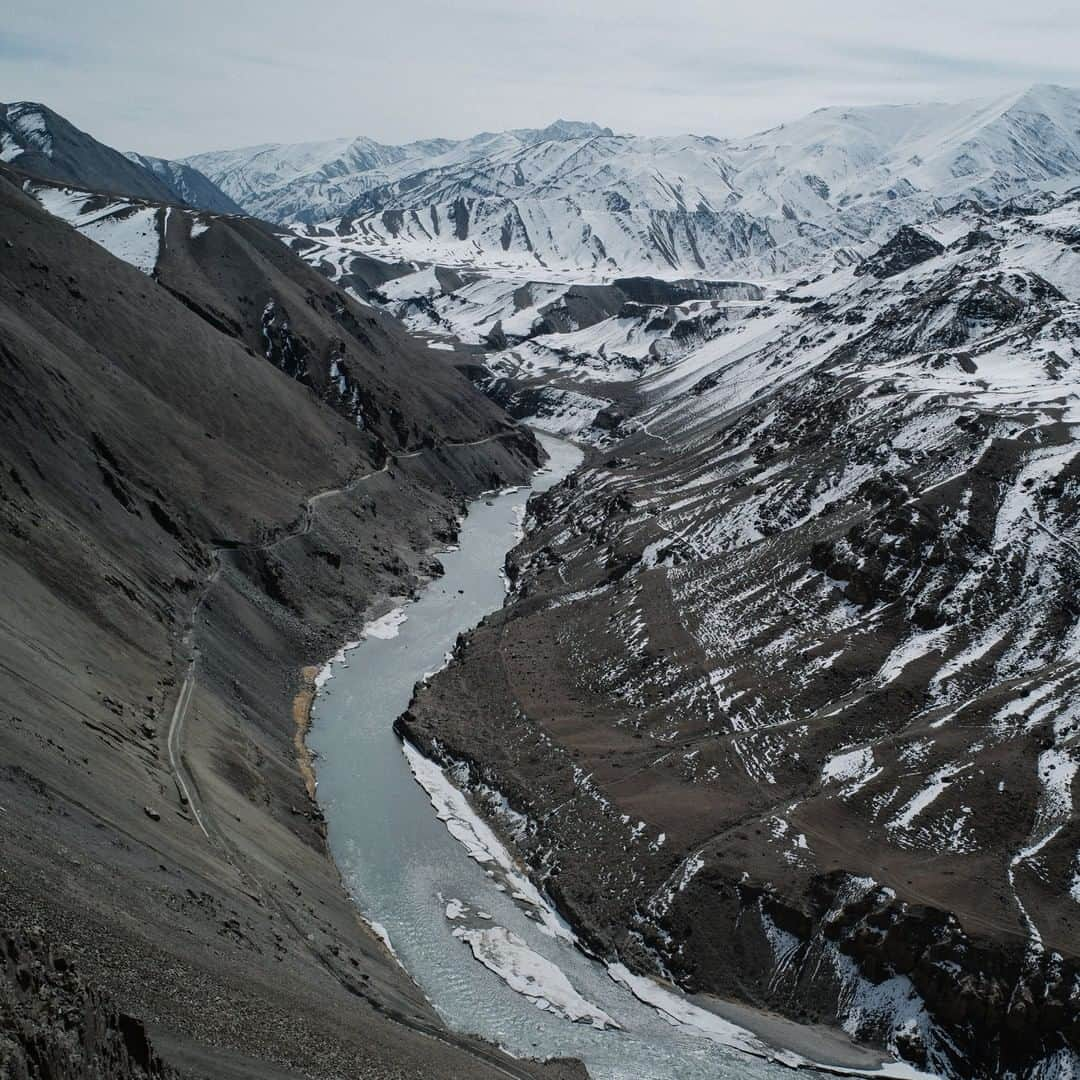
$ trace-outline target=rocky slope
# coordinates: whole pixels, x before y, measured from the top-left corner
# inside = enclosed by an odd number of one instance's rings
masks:
[[[135,154],[125,155],[95,139],[46,106],[34,101],[0,105],[0,161],[28,174],[78,186],[94,191],[123,193],[132,196],[225,212],[242,212],[211,181],[192,167]]]
[[[536,462],[537,447],[457,373],[380,313],[362,307],[293,256],[258,223],[52,186],[4,171],[0,178],[0,507],[5,605],[0,625],[0,808],[4,838],[0,874],[0,921],[16,944],[25,928],[63,953],[79,984],[15,947],[3,986],[6,1061],[18,1076],[165,1075],[232,1077],[575,1075],[572,1066],[543,1069],[447,1032],[423,996],[357,918],[327,855],[321,820],[297,766],[300,666],[325,659],[385,595],[406,592],[438,568],[425,554],[436,536],[452,536],[465,494],[524,477]],[[27,987],[48,984],[57,1007],[26,1004]],[[68,210],[75,228],[46,209]]]
[[[534,305],[487,363],[526,413],[537,395],[607,394],[603,411],[583,404],[578,431],[595,445],[588,468],[530,506],[530,533],[508,561],[512,601],[462,642],[450,667],[419,690],[402,729],[437,759],[462,763],[475,785],[500,792],[519,818],[512,836],[538,876],[598,951],[702,993],[728,996],[843,1028],[937,1074],[960,1077],[1064,1076],[1080,1067],[1080,826],[1075,793],[1080,757],[1080,444],[1080,199],[1064,197],[990,213],[971,203],[916,229],[901,229],[861,264],[778,284],[754,296],[664,302],[558,328]],[[473,300],[465,288],[433,291],[429,308],[452,323],[455,293]],[[475,328],[508,306],[486,283],[493,304]],[[565,285],[543,298],[560,310]]]
[[[0,930],[0,1068],[7,1079],[26,1080],[31,1077],[109,1077],[118,1080],[138,1080],[149,1077],[171,1080],[180,1074],[162,1062],[155,1052],[140,1021],[117,1010],[108,997],[82,979],[65,950],[52,947],[35,930],[14,934]]]
[[[176,197],[186,205],[218,213],[235,214],[245,214],[244,210],[224,193],[205,176],[196,169],[185,163],[129,152],[127,157],[162,180]]]

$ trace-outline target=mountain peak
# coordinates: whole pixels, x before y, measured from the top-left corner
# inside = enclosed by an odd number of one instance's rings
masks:
[[[539,141],[550,140],[566,140],[596,136],[612,136],[613,132],[611,128],[601,126],[593,122],[558,119],[545,128],[534,132]]]
[[[43,104],[27,101],[21,101],[8,104],[0,104],[0,127],[9,129],[7,137],[0,139],[3,145],[0,157],[6,162],[25,150],[33,150],[48,156],[52,155],[53,143],[50,120],[57,116]]]

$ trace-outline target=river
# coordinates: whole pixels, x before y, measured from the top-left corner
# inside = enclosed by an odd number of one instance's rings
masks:
[[[561,920],[526,899],[529,890],[497,867],[509,859],[504,851],[482,863],[470,858],[466,847],[490,849],[498,843],[470,813],[439,771],[419,763],[457,838],[436,815],[430,796],[418,783],[391,724],[408,705],[415,682],[439,667],[459,634],[502,605],[506,588],[501,574],[505,553],[516,544],[529,490],[524,488],[474,501],[463,524],[457,548],[439,555],[446,571],[413,602],[368,626],[363,642],[340,655],[315,703],[309,744],[317,755],[318,795],[328,823],[330,847],[361,914],[385,934],[400,961],[451,1029],[480,1035],[518,1056],[581,1058],[595,1080],[661,1080],[792,1077],[790,1068],[737,1050],[729,1044],[755,1046],[756,1039],[710,1014],[700,1014],[676,994],[665,995],[666,1016],[615,980],[608,968],[577,950]],[[580,463],[581,451],[565,442],[540,435],[550,458],[530,490],[546,490]],[[686,1009],[711,1028],[711,1036],[673,1020]],[[651,994],[653,983],[635,982],[638,994]]]

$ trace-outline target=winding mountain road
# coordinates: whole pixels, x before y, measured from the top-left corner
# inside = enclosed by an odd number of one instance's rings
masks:
[[[198,615],[222,573],[221,553],[240,549],[255,550],[271,550],[286,542],[310,533],[315,519],[315,508],[325,500],[348,493],[364,482],[388,472],[398,462],[415,458],[432,451],[448,448],[453,449],[480,446],[518,433],[512,429],[477,440],[458,442],[445,442],[406,453],[391,454],[380,468],[352,477],[345,485],[320,491],[306,499],[301,524],[264,543],[224,545],[213,548],[214,568],[207,578],[193,609],[184,638],[190,653],[189,663],[172,712],[167,734],[168,759],[182,806],[191,812],[193,819],[208,841],[213,842],[208,826],[205,806],[200,810],[196,800],[197,784],[183,755],[182,745],[184,724],[189,710],[197,679],[198,649],[196,639]],[[224,837],[218,829],[219,838],[225,843]]]

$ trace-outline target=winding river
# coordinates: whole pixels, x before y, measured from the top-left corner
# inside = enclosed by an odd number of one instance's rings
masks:
[[[529,488],[476,500],[463,524],[458,548],[439,555],[446,572],[414,602],[367,626],[363,641],[344,652],[322,673],[309,742],[317,757],[320,801],[327,819],[332,851],[361,914],[387,938],[403,967],[421,987],[449,1027],[485,1037],[517,1056],[581,1058],[595,1080],[660,1080],[792,1077],[786,1066],[743,1051],[762,1049],[753,1036],[626,972],[612,971],[575,947],[569,930],[514,873],[510,858],[435,767],[414,759],[415,775],[391,724],[408,705],[415,682],[442,665],[457,636],[504,602],[505,589],[501,571],[505,554],[517,541]],[[580,450],[567,443],[541,435],[551,460],[534,478],[531,490],[545,490],[567,475],[581,460]],[[659,992],[661,1010],[645,1001]]]

